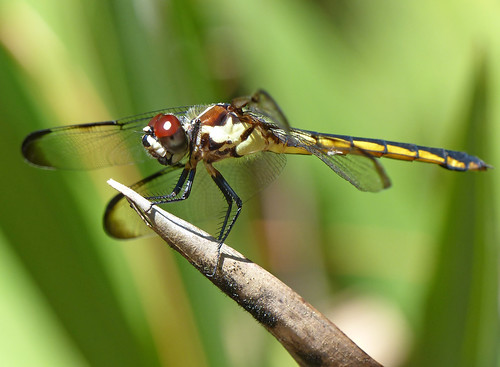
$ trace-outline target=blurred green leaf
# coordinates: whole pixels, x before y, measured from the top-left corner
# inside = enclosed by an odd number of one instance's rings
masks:
[[[447,220],[444,224],[435,271],[427,303],[425,319],[419,340],[412,359],[412,365],[441,366],[445,365],[462,366],[491,366],[498,365],[498,355],[497,351],[499,334],[498,305],[498,235],[496,212],[491,199],[494,195],[490,177],[482,175],[468,175],[457,179],[450,194]],[[490,150],[487,144],[487,133],[490,122],[491,102],[487,59],[481,59],[478,65],[472,90],[471,103],[464,146],[469,150],[485,154]]]

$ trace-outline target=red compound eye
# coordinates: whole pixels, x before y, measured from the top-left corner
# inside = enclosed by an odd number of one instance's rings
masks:
[[[173,115],[169,114],[159,114],[150,121],[148,125],[153,127],[154,133],[156,137],[160,138],[169,137],[173,135],[181,128],[181,124],[177,117]]]

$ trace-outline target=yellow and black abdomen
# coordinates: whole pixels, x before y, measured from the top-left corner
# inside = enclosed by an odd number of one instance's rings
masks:
[[[464,152],[421,146],[413,144],[395,142],[376,139],[361,138],[346,136],[340,136],[329,135],[325,136],[319,136],[319,142],[324,146],[327,140],[333,140],[340,143],[344,146],[348,145],[352,148],[358,148],[362,151],[377,157],[383,157],[411,161],[417,161],[437,164],[447,169],[459,171],[478,170],[485,170],[491,167],[479,158],[468,154]]]
[[[402,143],[375,139],[353,137],[342,135],[324,134],[303,130],[293,129],[292,134],[308,145],[314,146],[328,155],[339,154],[368,154],[374,157],[384,157],[401,160],[412,161],[417,161],[437,164],[449,170],[462,171],[478,171],[485,170],[492,167],[477,157],[468,154],[464,152],[421,146],[413,144]],[[297,147],[294,143],[289,145]]]

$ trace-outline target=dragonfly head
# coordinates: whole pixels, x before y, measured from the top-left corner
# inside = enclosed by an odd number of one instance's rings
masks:
[[[188,148],[188,141],[185,130],[177,117],[171,114],[158,114],[152,119],[147,126],[143,129],[144,133],[142,140],[143,145],[148,153],[159,160],[161,164],[169,165],[177,163],[186,155]]]

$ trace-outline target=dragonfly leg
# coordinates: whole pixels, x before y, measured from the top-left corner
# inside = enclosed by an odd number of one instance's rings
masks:
[[[220,264],[221,254],[221,247],[234,225],[242,209],[242,201],[236,193],[227,182],[218,170],[216,170],[211,164],[207,163],[205,165],[213,180],[223,194],[227,202],[228,206],[220,231],[219,235],[217,239],[218,243],[217,252],[217,260],[214,272],[210,276],[214,276]],[[233,203],[236,204],[236,212],[230,220],[230,217],[233,207]]]
[[[187,199],[190,194],[196,171],[194,168],[188,169],[189,168],[184,168],[173,190],[170,194],[166,195],[156,196],[147,197],[148,200],[152,200],[152,204],[163,204],[171,202],[181,201]],[[184,186],[184,190],[181,196],[178,196],[181,191]]]

